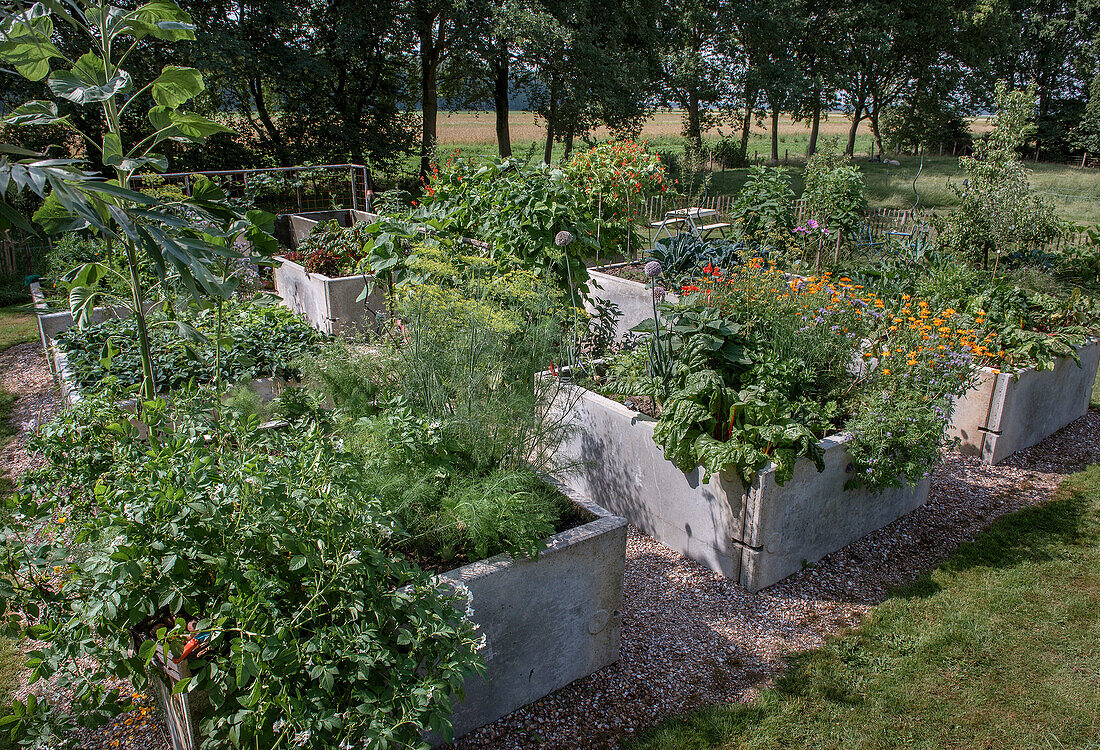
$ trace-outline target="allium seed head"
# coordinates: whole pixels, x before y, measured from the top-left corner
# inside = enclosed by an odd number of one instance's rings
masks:
[[[563,230],[557,233],[555,237],[555,244],[560,247],[566,246],[572,243],[574,239],[572,233]]]
[[[647,277],[654,278],[662,274],[663,268],[660,262],[655,260],[651,260],[644,265],[644,270]]]

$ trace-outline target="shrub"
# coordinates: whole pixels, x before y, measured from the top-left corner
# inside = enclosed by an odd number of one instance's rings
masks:
[[[471,238],[488,244],[482,254],[508,269],[527,269],[565,289],[583,289],[587,278],[587,259],[592,253],[620,250],[613,236],[605,238],[598,233],[598,222],[590,207],[589,198],[575,187],[561,168],[547,166],[525,167],[512,160],[488,165],[456,158],[435,167],[420,208],[412,218],[424,221],[446,234]],[[555,239],[561,231],[568,231],[576,241],[564,247],[555,245]]]
[[[776,232],[790,232],[794,223],[793,207],[795,195],[785,168],[757,165],[750,168],[748,180],[738,195],[730,217],[739,223],[742,233],[749,235]]]
[[[974,143],[974,155],[960,158],[960,165],[968,176],[962,185],[951,185],[960,200],[958,209],[947,214],[940,221],[939,245],[954,252],[968,262],[987,268],[992,254],[995,269],[1009,253],[1045,243],[1056,237],[1061,226],[1050,201],[1031,193],[1027,170],[1019,160],[1016,151],[1033,129],[1034,90],[1010,91],[1001,81],[996,87],[997,121],[994,130]]]
[[[31,681],[62,680],[73,695],[71,710],[30,699],[4,721],[33,741],[54,742],[76,724],[95,728],[131,706],[129,695],[112,686],[128,681],[136,691],[149,690],[147,672],[158,650],[175,657],[196,648],[186,662],[193,676],[175,689],[208,692],[211,705],[200,720],[205,748],[299,746],[380,748],[421,746],[425,729],[446,733],[451,697],[479,665],[477,637],[461,609],[468,601],[393,551],[404,538],[390,511],[370,492],[365,468],[317,423],[305,417],[281,429],[261,429],[257,417],[233,414],[208,392],[177,392],[171,401],[148,402],[143,415],[151,434],[143,440],[108,396],[90,397],[82,415],[106,459],[76,475],[63,462],[53,464],[56,486],[82,493],[92,512],[70,514],[68,493],[6,499],[0,517],[0,565],[12,575],[0,578],[0,601],[15,630],[22,610],[31,620],[28,634],[42,643],[31,655]]]
[[[804,194],[810,216],[824,226],[835,230],[839,229],[849,234],[856,230],[865,217],[867,205],[863,190],[863,178],[858,168],[852,165],[848,157],[838,152],[834,144],[828,144],[812,155],[806,165]]]

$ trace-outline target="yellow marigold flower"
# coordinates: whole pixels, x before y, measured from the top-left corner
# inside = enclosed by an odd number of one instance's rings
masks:
[[[943,311],[943,316],[949,317],[953,316],[957,313],[954,309],[950,308],[947,309]]]
[[[890,374],[890,370],[888,369],[883,369],[883,373],[884,375],[888,375]]]

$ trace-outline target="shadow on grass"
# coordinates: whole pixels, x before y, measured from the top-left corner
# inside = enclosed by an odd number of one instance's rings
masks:
[[[1076,559],[1079,550],[1095,546],[1100,539],[1097,507],[1100,499],[1100,468],[1099,464],[1067,479],[1051,501],[999,519],[975,540],[961,546],[948,560],[913,584],[900,589],[872,615],[866,627],[829,640],[823,648],[793,656],[783,674],[752,703],[710,707],[660,725],[624,745],[629,750],[654,750],[736,748],[753,738],[763,747],[842,747],[838,740],[894,726],[893,700],[906,696],[913,682],[951,694],[952,682],[944,679],[945,673],[958,680],[959,672],[941,673],[943,666],[959,659],[973,667],[971,656],[982,648],[983,638],[969,633],[975,625],[949,616],[957,607],[970,607],[975,615],[985,611],[989,591],[1003,592],[1012,601],[1014,596],[1035,597],[1036,612],[1056,611],[1042,596],[1060,597],[1071,588],[1073,572],[1046,563]],[[1010,695],[1000,698],[962,693],[949,699],[965,703],[965,710],[927,708],[939,705],[934,701],[923,708],[928,715],[960,716],[978,713],[1010,717],[1020,710]],[[1031,649],[1028,631],[997,642],[1001,647]],[[988,747],[986,729],[974,728],[967,747]],[[1084,630],[1066,647],[1073,653],[1089,640]],[[866,747],[894,747],[901,734],[881,742],[868,740]],[[946,598],[938,603],[915,602],[942,592]],[[1049,588],[1040,583],[1045,575],[1062,576]],[[997,621],[1004,613],[991,609],[989,624]],[[966,573],[987,569],[991,575]],[[790,745],[795,736],[806,744]],[[1059,750],[1063,745],[1051,743],[1050,750]],[[996,669],[987,679],[997,681]]]
[[[1045,562],[1062,557],[1066,546],[1085,544],[1097,538],[1096,517],[1096,498],[1100,491],[1100,468],[1093,467],[1067,481],[1050,502],[1027,508],[997,520],[973,541],[963,543],[945,562],[913,583],[900,587],[892,593],[892,598],[908,599],[930,597],[944,588],[937,580],[937,572],[954,576],[976,568],[1004,569],[1024,564]]]

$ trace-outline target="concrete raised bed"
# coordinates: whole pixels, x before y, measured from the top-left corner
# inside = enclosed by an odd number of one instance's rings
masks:
[[[282,257],[276,257],[282,264],[274,269],[274,280],[277,293],[287,307],[302,315],[321,331],[332,334],[354,331],[370,325],[375,315],[385,309],[385,296],[379,289],[362,301],[357,301],[365,287],[367,278],[362,275],[331,278],[321,274],[311,274],[300,264]],[[371,222],[381,218],[376,214],[348,210],[286,215],[280,217],[277,234],[281,243],[294,250],[319,222],[336,220],[343,228],[359,222]]]
[[[462,583],[473,593],[473,620],[487,639],[482,654],[487,664],[486,679],[472,678],[465,685],[466,698],[456,706],[452,718],[456,737],[493,721],[568,684],[618,660],[621,632],[621,611],[627,523],[573,490],[561,488],[591,521],[551,537],[537,559],[500,555],[447,572],[441,579]]]
[[[385,309],[385,295],[379,287],[364,300],[358,301],[366,285],[367,277],[361,275],[333,278],[318,274],[310,274],[301,264],[282,258],[277,258],[281,264],[274,269],[275,290],[282,299],[283,304],[304,317],[318,329],[332,335],[354,331],[372,325],[375,315]]]
[[[997,464],[1016,452],[1035,445],[1087,413],[1089,406],[1100,360],[1100,341],[1094,341],[1077,349],[1081,362],[1080,366],[1070,357],[1059,358],[1053,370],[1041,371],[1031,368],[1015,373],[996,372],[982,367],[977,384],[957,400],[947,436],[960,438],[963,453],[979,456],[986,464]]]
[[[466,698],[454,707],[452,719],[456,738],[619,660],[621,615],[627,522],[562,486],[588,522],[550,537],[537,559],[516,558],[503,554],[444,573],[440,579],[465,585],[472,595],[473,621],[486,638],[482,652],[487,668],[486,678],[470,678],[465,685]],[[171,696],[171,685],[157,681],[157,701],[166,715],[174,750],[194,750],[199,746],[195,722],[208,701],[205,695],[196,692]]]
[[[619,308],[620,316],[616,322],[615,332],[617,340],[621,340],[630,334],[632,328],[653,317],[652,292],[641,282],[618,277],[606,272],[612,269],[632,265],[634,263],[621,263],[589,269],[588,292],[590,296],[612,302]],[[669,302],[675,302],[678,296],[668,293],[665,299]],[[593,311],[591,304],[586,304],[589,313]]]
[[[877,495],[865,490],[846,491],[843,486],[851,477],[851,460],[846,447],[847,435],[823,439],[825,469],[820,474],[809,459],[800,459],[791,480],[781,487],[776,483],[774,464],[760,471],[747,490],[735,476],[714,476],[705,484],[698,469],[686,474],[665,458],[652,436],[656,421],[619,403],[575,386],[568,386],[558,398],[558,413],[578,428],[558,453],[559,464],[573,467],[561,477],[566,484],[612,512],[624,516],[646,534],[755,592],[912,511],[928,499],[930,481],[926,478],[916,486],[885,490]]]
[[[378,219],[380,215],[356,210],[336,210],[309,212],[297,214],[284,214],[277,217],[274,234],[279,244],[293,250],[297,248],[299,242],[307,236],[317,223],[324,221],[336,221],[341,227],[349,227],[358,222],[372,222]]]

